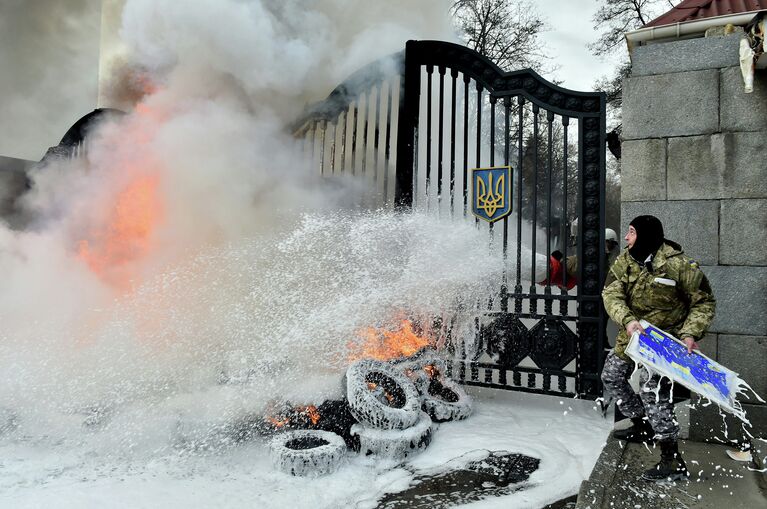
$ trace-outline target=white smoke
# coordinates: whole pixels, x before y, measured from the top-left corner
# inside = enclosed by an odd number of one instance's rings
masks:
[[[488,259],[484,234],[467,224],[454,224],[415,215],[380,212],[372,213],[327,213],[306,215],[296,228],[282,234],[269,234],[209,248],[149,278],[137,290],[111,303],[101,295],[76,293],[52,316],[29,315],[27,323],[11,320],[0,345],[1,370],[0,405],[16,412],[24,432],[34,436],[77,432],[90,421],[104,427],[104,444],[148,451],[172,444],[175,422],[202,420],[205,432],[234,424],[245,416],[260,413],[271,398],[280,396],[299,403],[319,402],[326,397],[340,397],[340,377],[349,361],[348,344],[358,340],[358,330],[371,326],[388,325],[404,311],[415,317],[454,312],[461,303],[471,310],[479,295],[485,295],[487,281],[500,275],[500,258]],[[17,281],[14,287],[50,288],[49,277],[60,278],[56,270],[41,274],[41,281]],[[67,287],[81,289],[91,275],[85,269],[79,275],[70,270]],[[56,309],[56,299],[41,302],[49,309]]]
[[[180,414],[213,415],[219,422],[259,409],[276,394],[306,400],[337,392],[348,344],[362,326],[382,324],[400,312],[441,314],[480,290],[501,269],[488,260],[481,234],[470,227],[390,213],[340,213],[362,189],[352,181],[330,187],[308,171],[297,144],[284,127],[311,101],[318,100],[359,66],[403,48],[408,38],[452,38],[445,0],[379,2],[202,0],[191,2],[129,0],[124,7],[121,34],[126,50],[114,75],[124,77],[139,68],[147,75],[143,95],[124,117],[107,122],[90,138],[86,160],[53,162],[33,172],[33,188],[24,199],[25,210],[34,220],[29,229],[17,233],[0,226],[0,271],[9,275],[0,290],[0,406],[16,414],[22,430],[33,437],[81,430],[84,420],[106,427],[109,444],[131,449],[150,435],[163,444]],[[135,182],[147,179],[157,187],[139,196],[141,207],[126,209],[122,196]],[[107,240],[126,231],[140,236],[141,244],[113,248]],[[140,225],[114,226],[119,214],[152,216]],[[242,385],[219,385],[222,376],[244,380]],[[112,80],[113,98],[130,97]]]
[[[31,2],[20,0],[3,0],[0,4],[0,95],[0,155],[39,161],[48,146],[55,145],[70,125],[82,115],[91,109],[97,97],[98,81],[97,65],[99,52],[97,41],[99,30],[99,0],[38,0]]]
[[[233,1],[200,0],[185,3],[182,8],[173,1],[129,0],[125,6],[120,34],[130,56],[129,65],[152,71],[153,78],[172,91],[188,98],[207,99],[227,94],[247,101],[245,106],[261,118],[267,112],[289,120],[294,119],[306,102],[320,99],[348,75],[374,60],[403,49],[406,41],[412,38],[454,39],[449,13],[450,2],[446,0],[423,0],[415,4],[407,0],[350,2],[342,0],[285,0]]]

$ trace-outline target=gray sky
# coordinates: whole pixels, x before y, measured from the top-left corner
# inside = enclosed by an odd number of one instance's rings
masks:
[[[594,0],[538,0],[536,5],[540,14],[550,24],[550,31],[543,34],[542,38],[559,68],[554,77],[564,81],[562,85],[567,88],[585,91],[593,90],[593,82],[602,75],[611,74],[619,60],[619,54],[606,59],[593,56],[586,45],[598,39],[598,33],[593,28],[592,18],[598,7],[598,2]]]

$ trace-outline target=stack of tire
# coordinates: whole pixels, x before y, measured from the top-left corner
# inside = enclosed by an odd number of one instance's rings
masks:
[[[361,360],[348,367],[346,379],[348,401],[351,413],[359,422],[351,427],[351,434],[360,440],[360,453],[398,461],[402,460],[425,449],[430,444],[432,433],[432,421],[428,414],[422,411],[420,395],[414,383],[404,374],[391,364],[375,360]]]
[[[358,422],[351,426],[350,434],[359,441],[359,453],[399,462],[423,450],[431,443],[433,423],[464,419],[472,413],[472,401],[460,386],[445,376],[444,362],[432,350],[426,350],[413,357],[391,362],[368,359],[357,361],[348,368],[345,381],[349,411]],[[319,476],[335,472],[345,459],[347,448],[343,438],[332,432],[316,430],[295,430],[277,434],[270,443],[270,456],[276,469],[295,476]]]
[[[446,376],[446,366],[444,361],[433,349],[427,348],[421,350],[412,357],[399,360],[393,363],[396,369],[404,374],[415,384],[421,399],[421,407],[431,418],[435,422],[442,422],[467,419],[471,414],[473,409],[473,402],[460,385]]]
[[[351,413],[360,422],[352,426],[351,433],[360,439],[360,454],[373,455],[399,462],[414,454],[423,451],[431,441],[434,422],[464,419],[471,414],[472,406],[471,400],[462,388],[444,376],[445,364],[434,351],[421,351],[417,357],[391,362],[372,360],[362,360],[351,365],[347,371],[347,396]]]

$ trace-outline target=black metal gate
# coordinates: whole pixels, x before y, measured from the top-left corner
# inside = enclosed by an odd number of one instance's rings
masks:
[[[549,82],[530,69],[506,73],[479,54],[463,46],[439,41],[409,41],[404,51],[368,65],[339,86],[325,100],[310,107],[293,129],[303,140],[306,157],[324,175],[349,174],[369,180],[374,192],[374,206],[412,207],[477,222],[477,227],[486,228],[494,246],[510,268],[487,303],[479,303],[473,342],[462,344],[450,373],[465,384],[593,399],[602,393],[599,375],[602,365],[605,316],[599,299],[604,276],[605,100],[604,93],[568,91]],[[514,167],[514,215],[493,224],[480,223],[469,214],[469,169],[500,165]],[[549,258],[558,250],[563,263],[573,255],[577,257],[577,286],[568,292],[566,271],[554,286]]]

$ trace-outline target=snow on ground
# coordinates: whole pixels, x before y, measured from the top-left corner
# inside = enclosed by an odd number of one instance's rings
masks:
[[[139,458],[97,451],[89,444],[100,432],[83,430],[82,436],[66,439],[26,441],[22,438],[11,436],[0,442],[0,507],[25,508],[151,507],[306,508],[373,508],[382,494],[406,489],[415,472],[437,472],[449,462],[454,469],[462,461],[469,461],[484,450],[504,450],[541,458],[540,468],[531,475],[526,489],[504,497],[483,500],[464,506],[474,508],[537,508],[576,493],[581,482],[589,475],[611,428],[611,422],[603,418],[593,402],[485,389],[468,388],[475,399],[475,414],[467,420],[441,424],[426,452],[411,459],[402,467],[381,464],[371,459],[350,455],[348,463],[334,474],[318,479],[295,478],[272,470],[265,443],[256,441],[208,452],[191,452],[187,449],[169,450]]]

